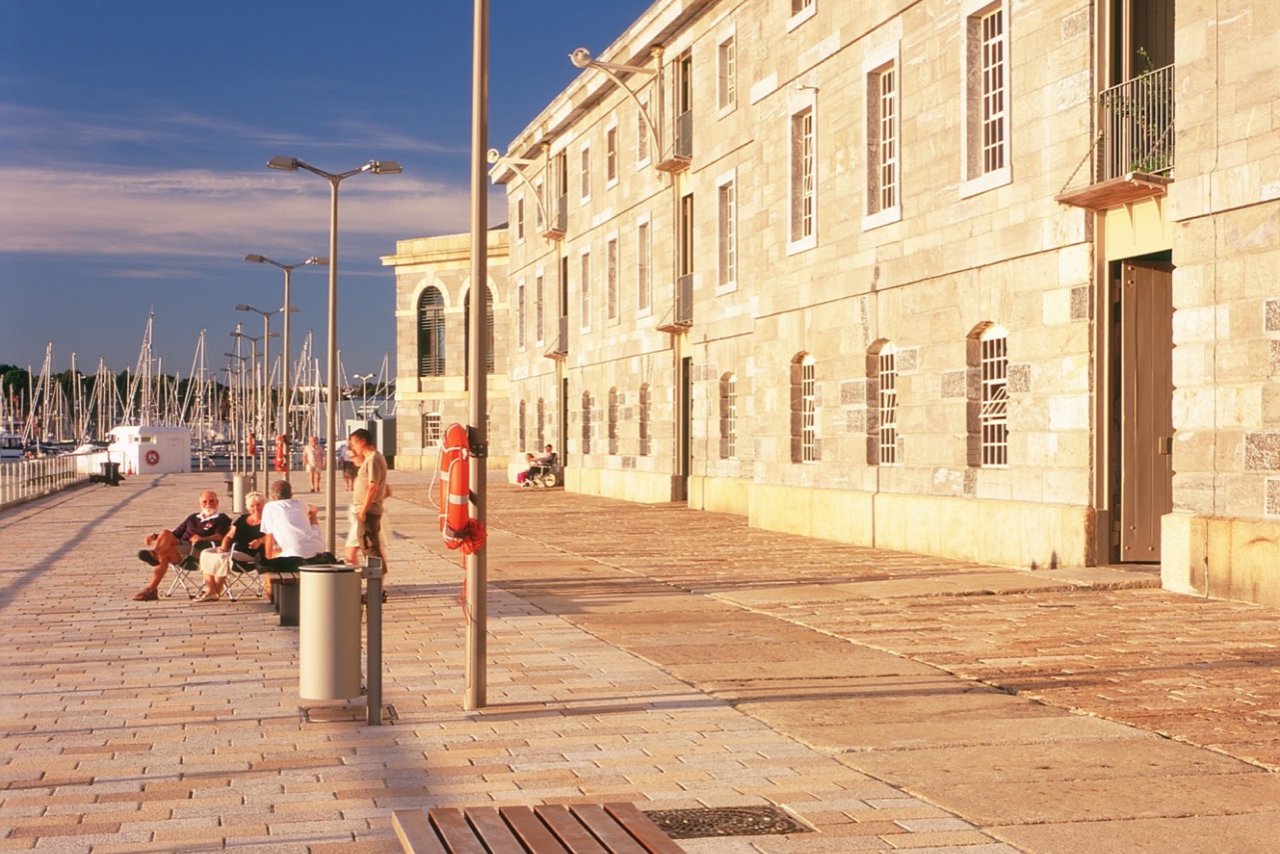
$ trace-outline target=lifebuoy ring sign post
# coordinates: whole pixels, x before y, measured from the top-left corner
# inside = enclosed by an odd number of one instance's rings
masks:
[[[160,453],[155,449],[149,449],[144,453],[144,458],[147,464],[151,466],[156,466],[160,461]]]

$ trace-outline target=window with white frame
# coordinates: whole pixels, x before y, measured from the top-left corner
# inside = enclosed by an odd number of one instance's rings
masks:
[[[812,104],[791,115],[791,170],[790,240],[789,251],[797,251],[809,248],[814,245],[816,212],[816,182],[814,110]]]
[[[790,6],[790,16],[787,22],[786,29],[789,32],[804,22],[813,17],[816,12],[816,0],[789,0]]]
[[[1007,183],[1011,178],[1009,144],[1009,85],[1007,0],[982,5],[972,1],[965,7],[970,10],[965,19],[965,123],[963,140],[965,184],[961,188],[962,195],[970,195]]]
[[[442,435],[442,415],[438,412],[423,413],[422,420],[422,448],[427,449],[437,447],[440,443]]]
[[[535,323],[535,340],[539,345],[545,341],[545,286],[543,273],[539,271],[536,276],[535,281],[534,307]]]
[[[813,356],[807,353],[800,353],[791,362],[791,433],[792,461],[798,463],[810,463],[819,461],[819,452],[817,440],[817,408],[816,365]]]
[[[879,351],[877,360],[878,402],[878,461],[880,465],[894,465],[898,463],[897,448],[897,379],[896,354],[892,345],[886,343]]]
[[[527,347],[526,332],[526,290],[524,282],[522,280],[517,286],[517,345],[521,351]]]
[[[721,41],[717,48],[717,105],[722,115],[736,108],[736,34],[730,34]]]
[[[637,310],[643,313],[651,310],[652,302],[652,246],[650,221],[643,220],[637,224],[637,263],[636,270],[637,292]]]
[[[732,373],[726,373],[721,377],[719,393],[720,413],[719,423],[720,429],[720,459],[736,459],[736,375]]]
[[[589,331],[591,324],[591,262],[589,250],[584,250],[581,255],[580,265],[581,275],[580,293],[581,297],[580,306],[580,322],[582,330]]]
[[[611,322],[617,322],[620,316],[619,303],[618,271],[619,259],[619,244],[617,236],[611,236],[606,245],[606,274],[605,291],[607,319]]]
[[[583,146],[580,152],[580,201],[584,203],[589,201],[591,196],[591,158],[589,146]]]
[[[730,172],[720,178],[718,185],[718,199],[717,232],[718,254],[717,287],[718,292],[732,290],[736,285],[736,236],[737,232],[736,173]]]
[[[1008,451],[1007,336],[1002,327],[991,327],[983,332],[980,338],[981,403],[980,416],[981,444],[981,463],[983,467],[1003,467],[1008,465]]]
[[[606,131],[606,186],[614,186],[618,180],[618,132],[616,124],[609,127]]]
[[[637,170],[650,163],[650,131],[646,114],[649,104],[648,97],[638,98],[639,104],[636,114],[636,138],[637,142],[636,155]]]
[[[897,61],[891,61],[872,70],[867,76],[867,162],[866,216],[863,227],[874,227],[900,218],[900,183],[899,150],[900,114],[898,95],[899,87]]]

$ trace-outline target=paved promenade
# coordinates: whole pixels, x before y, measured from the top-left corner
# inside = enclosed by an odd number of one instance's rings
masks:
[[[197,491],[217,476],[173,475],[63,493],[0,515],[0,851],[206,851],[235,846],[267,851],[396,851],[389,812],[401,807],[627,800],[647,809],[776,805],[814,829],[810,833],[682,840],[690,852],[1236,852],[1269,852],[1280,832],[1280,611],[1173,596],[1156,589],[1153,574],[1099,569],[1023,573],[754,531],[734,517],[496,485],[490,488],[488,708],[462,711],[464,646],[458,556],[441,548],[421,474],[393,472],[390,602],[385,606],[384,700],[395,712],[383,727],[367,727],[362,704],[300,702],[297,696],[297,638],[262,601],[132,603],[148,569],[133,557],[144,534],[193,510]]]

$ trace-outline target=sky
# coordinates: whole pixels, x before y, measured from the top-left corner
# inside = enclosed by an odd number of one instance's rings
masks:
[[[261,254],[287,265],[328,253],[329,183],[312,173],[268,170],[264,163],[274,155],[294,156],[330,173],[346,172],[375,159],[401,162],[403,175],[357,175],[342,182],[339,194],[339,343],[345,375],[378,373],[386,353],[394,376],[394,275],[379,259],[394,252],[397,239],[463,232],[469,228],[472,1],[461,0],[0,0],[0,362],[40,369],[51,342],[54,372],[69,369],[73,351],[81,370],[92,374],[100,358],[114,372],[135,367],[150,310],[155,314],[152,350],[166,373],[191,371],[200,330],[206,330],[206,365],[211,372],[227,366],[237,321],[249,335],[262,335],[262,317],[234,311],[239,303],[271,312],[283,303],[283,272],[243,260],[246,254]],[[578,73],[566,55],[580,45],[599,55],[649,6],[651,0],[490,0],[489,146],[503,149]],[[326,351],[327,272],[308,266],[292,275],[292,358],[310,329],[319,354]],[[506,221],[505,195],[490,192],[490,224]]]

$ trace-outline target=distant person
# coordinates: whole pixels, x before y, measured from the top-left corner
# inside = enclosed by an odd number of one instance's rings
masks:
[[[526,464],[526,468],[517,473],[516,480],[519,485],[523,488],[530,486],[528,479],[536,463],[536,459],[533,453],[525,453]]]
[[[310,491],[314,493],[319,491],[320,487],[321,475],[325,468],[325,457],[323,449],[319,446],[318,436],[312,435],[303,451],[303,462],[310,479]]]
[[[211,490],[205,490],[199,496],[200,510],[188,516],[176,528],[149,534],[144,540],[145,548],[137,553],[139,558],[155,568],[150,583],[132,597],[136,601],[158,601],[158,589],[169,567],[185,559],[195,551],[205,548],[224,537],[231,526],[231,519],[219,511],[217,493]]]
[[[286,437],[282,434],[278,434],[275,439],[274,454],[274,470],[278,473],[287,473],[289,468],[289,454]]]
[[[339,442],[335,449],[336,464],[342,471],[346,491],[352,491],[358,467],[352,459],[349,442]]]
[[[384,499],[388,493],[386,461],[373,444],[371,435],[367,429],[361,428],[352,432],[348,438],[348,445],[362,459],[355,479],[352,499],[360,546],[366,558],[371,556],[382,559],[384,575],[388,570],[383,552],[381,528]]]
[[[204,582],[202,591],[195,602],[219,601],[233,561],[252,562],[262,555],[263,537],[261,530],[261,517],[266,500],[262,492],[254,491],[245,496],[247,511],[235,520],[219,545],[204,550],[200,555],[200,566]]]

